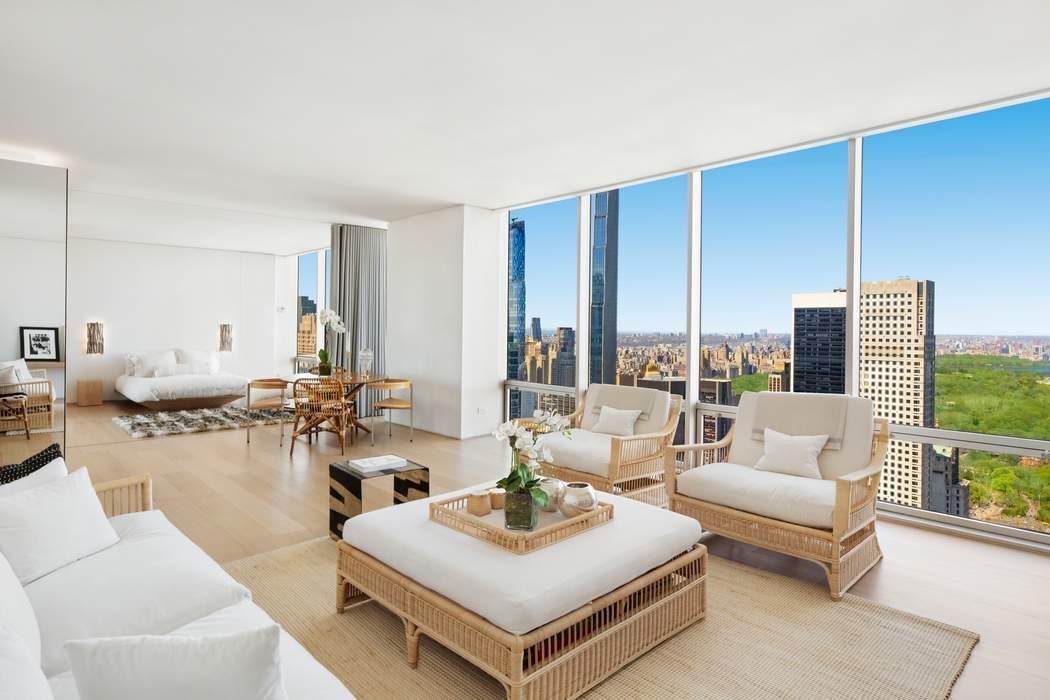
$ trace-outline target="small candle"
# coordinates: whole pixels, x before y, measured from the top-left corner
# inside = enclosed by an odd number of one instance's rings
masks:
[[[483,516],[491,513],[491,504],[489,495],[487,491],[470,492],[467,497],[467,509],[470,514],[477,516]]]
[[[491,508],[496,510],[503,509],[505,506],[506,491],[501,488],[494,488],[489,490],[488,494],[490,498]]]

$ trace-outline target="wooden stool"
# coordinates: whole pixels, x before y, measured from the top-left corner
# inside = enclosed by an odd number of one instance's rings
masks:
[[[30,440],[30,431],[28,411],[28,398],[25,394],[8,396],[0,399],[0,418],[4,418],[7,420],[14,420],[20,415],[23,423],[26,439]]]

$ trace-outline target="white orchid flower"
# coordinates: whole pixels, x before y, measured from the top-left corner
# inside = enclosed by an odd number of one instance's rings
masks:
[[[545,411],[538,409],[533,412],[533,418],[539,421],[543,420],[545,416]]]
[[[339,333],[346,333],[346,326],[342,321],[337,319],[331,322],[329,326],[334,332]]]
[[[530,459],[535,459],[539,456],[539,452],[535,445],[531,445],[518,450],[521,455]]]
[[[534,446],[535,442],[534,438],[529,432],[524,435],[517,435],[515,442],[515,447],[519,450],[530,448]]]
[[[527,464],[528,467],[534,471],[539,469],[541,465],[536,459],[530,459]]]

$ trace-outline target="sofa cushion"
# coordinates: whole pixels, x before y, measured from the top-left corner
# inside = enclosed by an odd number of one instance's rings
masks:
[[[677,478],[676,492],[693,498],[795,524],[822,529],[832,529],[835,501],[835,482],[831,480],[807,478],[757,470],[753,467],[729,463],[714,463],[688,470]]]
[[[828,439],[827,435],[808,436],[804,435],[787,435],[766,427],[764,431],[764,454],[754,466],[758,470],[816,479],[822,478],[819,467],[818,458]]]
[[[30,601],[22,585],[7,560],[0,553],[0,626],[6,626],[11,632],[19,637],[25,645],[35,665],[39,667],[41,659],[41,641],[38,623]]]
[[[62,457],[57,457],[46,465],[29,473],[23,477],[7,483],[0,483],[0,496],[26,490],[43,484],[61,479],[68,475],[68,468]]]
[[[639,410],[618,409],[608,405],[600,407],[599,420],[590,428],[593,432],[619,436],[631,436],[635,434],[635,425],[641,413]]]
[[[26,586],[26,591],[35,611],[41,632],[42,665],[48,677],[68,668],[61,646],[68,640],[95,637],[164,634],[217,610],[250,597],[249,592],[171,524],[159,510],[114,517],[110,521],[120,540],[109,548],[57,570]]]
[[[608,476],[612,436],[583,429],[571,429],[565,432],[555,432],[541,436],[538,443],[551,451],[554,464],[601,476]]]
[[[53,696],[47,681],[31,651],[20,636],[0,622],[0,700],[52,700]]]
[[[587,389],[584,409],[581,415],[580,427],[591,431],[599,419],[601,407],[606,405],[623,410],[640,410],[641,414],[634,426],[634,434],[645,434],[659,431],[667,423],[671,402],[671,393],[651,388],[601,384],[592,384]]]
[[[0,484],[8,483],[25,477],[51,463],[54,459],[62,457],[61,447],[58,443],[53,443],[40,452],[18,463],[0,466]]]
[[[280,637],[280,653],[281,673],[289,700],[353,700],[353,696],[345,688],[340,681],[316,660],[286,631],[282,629]],[[255,629],[273,624],[273,620],[260,608],[248,599],[217,611],[173,631],[172,635],[205,636]],[[55,700],[80,700],[71,671],[67,671],[48,678]]]
[[[164,700],[289,700],[282,683],[279,656],[280,628],[272,622],[265,627],[203,636],[169,635],[137,635],[126,637],[71,640],[64,645],[81,700],[113,700],[118,698]]]
[[[873,412],[871,400],[863,397],[848,397],[846,403],[846,417],[841,447],[837,450],[823,449],[818,459],[822,479],[833,479],[867,466],[870,461],[873,431]],[[733,431],[733,438],[727,460],[731,463],[754,466],[763,455],[763,441],[752,438],[753,421],[759,394],[754,392],[745,392],[741,396],[737,411],[737,416]],[[807,394],[787,394],[785,399],[794,411],[806,412]],[[828,426],[827,430],[814,430],[807,434],[833,434],[837,426]]]
[[[429,520],[429,498],[368,512],[350,519],[344,528],[344,540],[423,586],[450,599],[512,633],[523,634],[572,611],[688,551],[700,540],[700,526],[694,519],[633,500],[599,492],[599,500],[613,504],[615,513],[611,521],[556,544],[521,556]],[[492,481],[459,493],[493,486]],[[447,499],[458,494],[444,494],[436,498]]]
[[[5,368],[10,367],[14,369],[15,374],[20,382],[25,382],[30,381],[33,377],[24,358],[19,358],[19,359],[7,361],[0,361],[0,368]]]
[[[60,568],[96,553],[116,543],[118,536],[106,518],[99,500],[93,488],[86,468],[81,468],[65,477],[44,483],[22,491],[0,495],[0,549],[24,585]]]

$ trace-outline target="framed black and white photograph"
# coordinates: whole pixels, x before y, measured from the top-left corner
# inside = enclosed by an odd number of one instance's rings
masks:
[[[45,362],[49,361],[56,362],[60,361],[58,331],[58,327],[20,327],[21,343],[21,356],[28,361]]]

